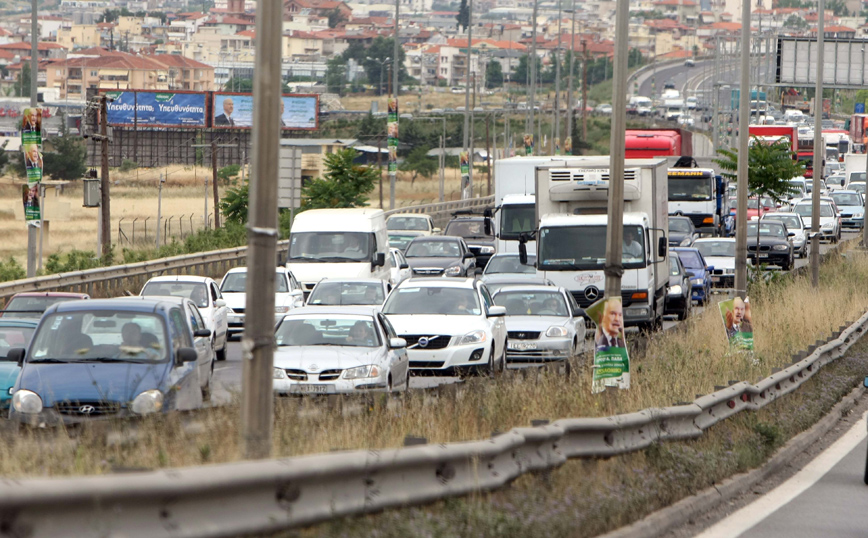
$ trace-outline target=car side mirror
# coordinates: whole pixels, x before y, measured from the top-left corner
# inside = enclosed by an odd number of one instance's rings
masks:
[[[527,249],[526,244],[527,239],[523,232],[520,236],[518,248],[519,250],[519,260],[521,265],[527,265],[528,261]]]
[[[23,364],[25,353],[25,348],[13,348],[7,352],[5,360],[9,362],[16,362],[20,368]]]
[[[198,355],[195,349],[187,347],[182,347],[177,350],[176,355],[176,364],[180,365],[181,364],[191,362],[196,362],[198,358]]]
[[[664,236],[660,237],[658,243],[658,258],[665,258],[666,254],[668,250],[668,243],[666,238],[664,234]]]
[[[584,310],[580,308],[577,308],[572,310],[572,316],[576,318],[583,317],[584,317]]]
[[[796,235],[795,232],[788,232],[788,237],[794,237]]]
[[[710,272],[714,270],[714,266],[707,266],[705,270]]]
[[[397,349],[406,348],[407,344],[406,340],[403,338],[389,338],[389,349]]]
[[[506,307],[494,305],[490,307],[489,306],[488,317],[502,317],[506,315]]]
[[[484,220],[484,232],[486,236],[488,236],[492,235],[492,231],[491,220],[488,216]]]
[[[220,307],[225,307],[227,304],[225,300],[223,299],[217,299],[214,303],[215,307],[222,308]]]
[[[194,332],[194,337],[210,337],[211,335],[211,330],[206,328],[202,328],[197,330]]]
[[[466,252],[463,257],[463,259],[471,259],[475,257],[471,252]]]
[[[385,266],[385,253],[379,252],[375,255],[372,265],[375,267],[381,266]]]
[[[409,264],[406,262],[402,262],[399,267],[399,269],[407,269],[409,268]]]

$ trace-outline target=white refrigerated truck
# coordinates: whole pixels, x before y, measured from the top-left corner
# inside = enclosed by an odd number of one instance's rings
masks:
[[[557,163],[538,167],[536,175],[537,274],[569,290],[582,308],[588,307],[603,295],[605,288],[606,233],[608,224],[609,156],[576,158],[568,167]],[[649,327],[658,326],[662,319],[668,284],[668,246],[666,238],[668,227],[668,170],[666,158],[628,159],[625,166],[623,226],[626,238],[633,235],[641,245],[641,253],[630,254],[625,247],[623,256],[622,295],[625,324]]]

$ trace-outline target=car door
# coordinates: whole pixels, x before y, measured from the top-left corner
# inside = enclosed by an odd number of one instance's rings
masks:
[[[213,330],[215,331],[214,340],[217,344],[218,348],[222,347],[225,343],[227,337],[228,325],[228,320],[227,318],[228,310],[215,281],[210,281],[208,285],[210,291],[212,307],[212,312]]]
[[[214,359],[214,352],[211,337],[196,337],[195,334],[198,330],[207,328],[198,310],[192,302],[184,302],[186,308],[191,329],[193,336],[193,346],[196,350],[197,354],[197,365],[199,372],[199,377],[200,385],[204,387],[207,383],[211,372],[212,363]]]
[[[181,312],[188,309],[183,305],[179,307],[173,307],[168,314],[168,321],[173,353],[172,357],[173,365],[166,383],[167,387],[165,409],[170,410],[186,410],[201,407],[202,401],[202,395],[198,364],[192,362],[178,364],[176,360],[177,351],[184,347],[196,349],[194,346],[192,332],[187,312]]]
[[[289,286],[290,294],[293,298],[291,308],[296,308],[304,306],[304,293],[301,285],[291,271],[287,271],[287,276],[289,280]]]
[[[396,349],[388,349],[390,370],[393,375],[393,385],[401,385],[408,382],[407,376],[409,376],[409,357],[406,348]],[[392,338],[399,338],[399,337],[389,321],[382,313],[378,313],[377,316],[383,331],[387,339],[386,346],[388,347],[388,340]]]
[[[489,292],[485,286],[480,283],[478,287],[484,304],[484,313],[491,329],[493,340],[495,361],[503,355],[506,342],[507,334],[505,320],[505,316],[493,317],[488,317],[490,307],[495,304]]]
[[[463,238],[459,238],[459,242],[462,259],[459,262],[465,269],[466,276],[473,276],[476,268],[476,260]],[[463,258],[469,254],[470,254],[470,258]]]

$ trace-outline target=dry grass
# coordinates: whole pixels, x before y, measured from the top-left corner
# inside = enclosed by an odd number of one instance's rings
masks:
[[[669,331],[650,340],[647,354],[633,353],[633,389],[602,397],[590,394],[591,378],[587,368],[569,379],[553,374],[540,375],[539,379],[510,375],[496,381],[472,379],[458,397],[434,397],[431,392],[419,391],[385,404],[379,398],[361,417],[316,405],[310,400],[278,399],[276,406],[274,452],[279,457],[338,449],[399,447],[407,434],[426,437],[432,443],[480,439],[499,431],[530,424],[531,419],[604,416],[693,400],[696,395],[713,392],[714,387],[735,379],[753,381],[770,374],[772,368],[788,364],[791,354],[827,337],[842,324],[860,317],[868,300],[868,255],[850,249],[845,256],[834,256],[822,267],[820,288],[814,292],[804,277],[790,278],[755,291],[752,300],[757,349],[755,361],[744,355],[727,353],[721,320],[713,308],[685,324],[684,330]],[[241,458],[236,441],[238,433],[238,406],[233,406],[205,411],[197,415],[204,427],[200,433],[186,433],[177,416],[151,418],[139,424],[138,442],[122,446],[105,446],[101,436],[84,434],[69,451],[62,440],[49,447],[24,439],[0,448],[0,475],[104,473],[116,466],[155,468],[237,460]]]
[[[429,110],[433,108],[456,108],[465,106],[465,93],[456,94],[446,91],[444,92],[427,92],[422,96],[421,103],[424,110]],[[385,111],[387,107],[387,96],[366,95],[362,96],[355,96],[351,95],[341,98],[341,102],[346,110],[361,110],[366,111],[371,110],[371,102],[378,102],[378,111]],[[420,100],[418,92],[400,96],[399,104],[401,113],[415,113],[419,112]],[[506,93],[499,92],[492,95],[476,95],[476,105],[481,107],[481,103],[492,104],[498,106],[505,102],[507,97]],[[547,97],[538,95],[536,100]],[[473,98],[471,94],[471,108],[473,105]]]

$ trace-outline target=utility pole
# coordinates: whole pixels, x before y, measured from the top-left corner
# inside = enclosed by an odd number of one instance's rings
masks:
[[[735,283],[735,295],[743,299],[747,296],[747,214],[749,149],[750,81],[750,2],[744,1],[742,8],[742,15],[740,83],[738,122],[737,201],[736,230]]]
[[[279,158],[281,78],[281,53],[274,51],[272,45],[281,39],[283,4],[278,0],[263,0],[258,3],[256,17],[256,41],[252,146],[253,152],[251,162],[248,237],[246,315],[245,328],[242,338],[242,383],[241,426],[242,456],[246,459],[262,459],[270,456],[272,447],[273,415],[273,372],[276,245],[278,232],[277,191]]]
[[[713,147],[715,151],[719,148],[719,104],[718,69],[719,37],[715,35],[715,45],[713,62],[712,67],[712,83],[711,87],[712,93],[712,127],[713,131],[712,135]]]
[[[377,136],[377,146],[378,150],[377,155],[377,163],[379,175],[378,174],[379,182],[379,199],[380,209],[384,208],[383,182],[382,173],[381,155],[382,145],[382,136]]]
[[[160,232],[161,228],[161,215],[162,195],[162,191],[164,180],[164,176],[162,172],[160,174],[158,189],[158,211],[156,231],[156,240],[155,245],[156,249],[159,249],[161,245],[161,236]],[[206,216],[207,214],[207,207],[206,209]],[[206,204],[207,202],[207,196],[206,198]]]
[[[468,153],[469,175],[467,186],[463,184],[465,178],[462,178],[461,192],[462,192],[461,198],[466,199],[471,197],[472,189],[472,168],[473,170],[472,155],[469,153],[471,113],[470,97],[471,87],[471,81],[470,74],[472,58],[472,39],[473,17],[473,0],[468,0],[467,43],[465,74],[465,104],[463,130],[463,151]]]
[[[211,146],[212,179],[212,184],[215,213],[215,230],[220,228],[219,202],[218,181],[217,158],[217,141],[212,139]]]
[[[581,41],[583,54],[583,65],[582,88],[582,141],[587,142],[587,60],[588,62],[587,53],[587,44],[584,36]]]
[[[556,147],[556,139],[561,136],[560,125],[560,95],[561,89],[560,78],[562,34],[562,0],[558,0],[558,22],[557,26],[558,30],[557,47],[555,55],[556,67],[555,65],[556,73],[554,107],[554,122],[552,138],[552,146]],[[557,148],[551,154],[559,153]]]
[[[491,175],[493,163],[490,148],[490,136],[489,132],[491,115],[489,113],[486,117],[486,132],[485,136],[486,146],[487,179],[487,188],[486,195],[489,196],[491,195]]]
[[[573,0],[572,10],[571,33],[570,61],[568,83],[567,110],[567,122],[566,137],[572,137],[573,115],[573,107],[574,103],[573,94],[574,81],[575,59],[575,30],[576,8],[576,0]]]
[[[470,114],[469,152],[468,156],[469,174],[468,198],[473,197],[473,192],[474,188],[473,183],[473,178],[475,146],[474,147],[475,137],[475,129],[473,108],[475,108],[476,98],[476,82],[475,73],[471,73],[471,78],[472,96]]]
[[[30,106],[33,108],[37,107],[38,67],[38,27],[37,0],[31,0],[31,56],[30,69],[31,73],[30,94]],[[40,206],[40,220],[37,226],[28,223],[27,277],[31,278],[36,276],[36,271],[37,265],[41,263],[41,257],[37,263],[37,244],[38,238],[41,234],[42,224],[42,209]],[[42,197],[39,197],[39,202],[42,206]]]
[[[530,62],[529,69],[531,81],[530,82],[530,90],[528,103],[529,113],[529,133],[533,139],[535,126],[534,121],[535,94],[536,82],[536,76],[537,55],[536,51],[537,27],[538,0],[534,0],[532,16],[532,34],[531,53],[528,60]],[[541,145],[541,139],[536,142]],[[536,150],[536,144],[534,146]]]
[[[399,12],[400,0],[395,0],[394,40],[394,49],[393,58],[394,66],[392,71],[394,94],[397,116],[394,120],[400,125],[400,109],[398,104],[398,100],[400,92],[399,78],[400,66],[400,59],[399,20]],[[390,181],[390,209],[394,209],[396,204],[395,200],[396,194],[396,181],[397,171],[393,171],[393,167],[390,163],[389,171]],[[387,115],[388,113],[388,105],[387,107]]]
[[[621,298],[621,278],[623,274],[622,254],[623,230],[625,153],[626,109],[626,95],[628,52],[628,34],[629,0],[617,0],[616,9],[612,102],[612,124],[610,140],[610,173],[608,203],[608,216],[606,261],[604,270],[605,280],[605,298]]]
[[[818,0],[817,60],[814,105],[814,142],[812,203],[811,236],[811,265],[812,285],[814,289],[818,288],[819,282],[820,250],[819,244],[820,198],[820,182],[823,176],[823,160],[825,156],[825,147],[822,136],[823,90],[824,54],[824,18],[825,0]]]
[[[108,147],[109,142],[108,138],[107,115],[107,96],[103,94],[100,101],[100,133],[101,155],[101,196],[100,207],[101,223],[100,223],[102,243],[101,248],[101,255],[105,260],[111,255],[111,230],[110,207],[110,191],[109,170]]]

